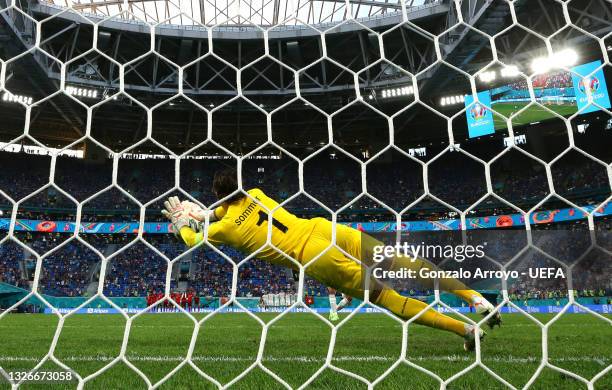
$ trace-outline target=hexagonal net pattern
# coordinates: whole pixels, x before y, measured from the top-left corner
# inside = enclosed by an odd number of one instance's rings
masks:
[[[467,232],[471,215],[485,199],[492,199],[522,216],[530,249],[538,250],[531,235],[534,214],[554,198],[584,213],[590,232],[595,232],[597,213],[611,202],[610,190],[600,202],[587,209],[560,192],[554,178],[554,165],[573,152],[605,171],[606,187],[612,180],[612,167],[605,159],[578,146],[574,129],[579,116],[593,109],[612,119],[612,111],[598,100],[593,81],[601,70],[611,65],[606,45],[612,45],[610,29],[596,32],[577,22],[570,1],[552,1],[560,10],[561,24],[548,33],[518,18],[525,2],[505,0],[491,1],[424,1],[414,10],[408,1],[393,2],[392,15],[398,22],[384,31],[375,29],[359,7],[369,2],[348,0],[335,2],[345,8],[342,21],[314,25],[299,22],[305,9],[302,5],[265,28],[253,24],[248,30],[263,42],[262,52],[237,62],[217,52],[218,32],[231,33],[235,21],[197,27],[208,45],[192,59],[179,61],[162,50],[156,40],[159,28],[171,26],[173,17],[191,18],[181,13],[155,25],[138,18],[130,1],[124,0],[121,15],[97,16],[78,14],[84,6],[68,1],[66,11],[55,11],[43,19],[23,10],[19,1],[2,3],[3,26],[16,32],[27,49],[22,52],[1,57],[0,89],[14,111],[23,111],[23,132],[2,146],[2,151],[21,144],[35,144],[50,156],[49,177],[38,190],[18,197],[2,188],[0,194],[11,203],[10,224],[0,243],[15,242],[36,260],[30,292],[10,308],[14,308],[35,297],[52,310],[59,322],[48,352],[31,371],[36,372],[48,361],[74,373],[80,388],[117,364],[124,363],[152,389],[169,381],[183,366],[190,366],[202,377],[221,389],[232,386],[258,368],[286,388],[293,387],[265,365],[263,355],[269,328],[294,309],[302,307],[332,328],[325,364],[300,387],[307,388],[327,369],[352,378],[373,389],[403,363],[431,377],[440,389],[480,367],[502,387],[518,388],[482,362],[480,344],[477,340],[474,362],[446,379],[407,358],[408,330],[414,319],[404,321],[384,313],[402,324],[402,350],[399,359],[374,381],[334,365],[333,355],[337,332],[348,319],[335,326],[304,303],[305,279],[309,268],[295,259],[290,260],[300,271],[297,300],[271,322],[264,322],[238,300],[238,268],[257,256],[262,247],[237,262],[205,241],[199,246],[218,253],[232,266],[230,299],[200,320],[171,297],[173,266],[196,251],[195,247],[174,258],[144,239],[144,226],[149,211],[174,192],[199,203],[185,190],[180,171],[187,157],[203,146],[212,147],[236,161],[240,191],[248,191],[242,172],[244,164],[268,148],[273,148],[297,164],[298,191],[281,203],[280,208],[302,195],[330,215],[334,226],[331,240],[335,243],[337,219],[360,199],[371,199],[392,215],[400,237],[403,215],[427,198],[455,213],[461,232]],[[126,357],[132,323],[158,303],[132,315],[110,298],[104,287],[115,257],[140,244],[163,259],[168,271],[163,276],[165,298],[195,324],[187,355],[172,371],[155,383]],[[81,227],[55,248],[40,253],[33,251],[17,237],[19,208],[50,187],[75,204],[75,226],[84,225],[87,203],[113,190],[138,206],[136,238],[113,254],[106,253],[87,241]],[[541,42],[546,61],[561,61],[559,45],[569,30],[594,43],[603,61],[584,74],[564,62],[553,65],[581,81],[587,101],[571,114],[555,112],[541,95],[540,70],[514,68],[503,39],[516,31]],[[66,320],[98,298],[120,312],[127,322],[120,353],[107,365],[84,378],[53,354]],[[228,383],[221,383],[210,373],[204,372],[192,359],[200,325],[226,310],[231,304],[241,309],[263,327],[256,361]],[[73,242],[82,244],[101,259],[97,292],[69,312],[60,312],[40,293],[45,259]],[[62,155],[86,141],[112,157],[112,179],[109,185],[79,199],[56,184],[56,171]],[[332,149],[359,167],[360,190],[335,210],[307,191],[305,165]],[[422,194],[398,209],[373,194],[368,177],[370,162],[390,151],[415,164],[423,181]],[[144,145],[151,145],[172,161],[174,174],[167,178],[172,187],[158,194],[145,194],[147,202],[125,189],[118,176],[122,158]],[[543,167],[547,196],[526,208],[497,193],[491,167],[513,152]],[[463,209],[437,195],[432,177],[433,167],[451,153],[483,168],[486,191]],[[542,349],[539,367],[523,388],[533,385],[542,371],[550,368],[594,389],[598,380],[610,372],[612,365],[605,366],[590,379],[556,365],[549,359],[549,328],[574,306],[612,326],[612,321],[577,301],[570,277],[567,301],[551,321],[544,323],[511,300],[506,280],[502,284],[499,308],[506,306],[535,323],[541,329]],[[274,126],[276,115],[295,104],[307,107],[324,119],[326,133],[323,140],[305,156],[297,156],[279,139]],[[265,135],[253,150],[242,153],[216,139],[215,116],[238,101],[247,105],[249,110],[265,118]],[[155,132],[158,110],[180,101],[191,105],[204,116],[205,135],[180,153],[163,142]],[[55,150],[37,138],[38,107],[61,98],[76,109],[62,111],[69,117],[74,111],[83,111],[82,132],[74,141]],[[536,107],[562,127],[567,143],[549,159],[519,146],[522,134],[514,130],[531,107]],[[137,121],[142,137],[131,137],[119,147],[111,147],[97,137],[95,118],[105,104],[118,99],[141,113]],[[420,106],[442,124],[443,148],[425,161],[419,157],[420,149],[404,149],[398,140],[398,127],[411,126],[411,111]],[[368,109],[384,123],[384,130],[367,134],[372,140],[383,139],[383,145],[371,155],[365,150],[361,159],[340,146],[338,139],[347,136],[338,118]],[[45,23],[65,15],[91,25],[91,48],[70,59],[46,46],[53,36],[45,36]],[[270,41],[284,26],[298,24],[319,42],[321,56],[306,64],[288,64],[276,55]],[[487,116],[507,133],[505,146],[485,158],[462,146],[455,127],[470,115],[474,124]],[[510,112],[497,111],[482,93],[482,85],[497,67],[523,81],[515,82],[524,86],[523,107]],[[28,97],[10,85],[13,70],[26,59],[47,69],[49,78],[56,74],[58,89],[51,94]],[[290,80],[291,97],[279,104],[269,104],[245,77],[259,62],[280,69],[281,76]],[[351,98],[332,110],[319,106],[319,100],[311,99],[311,85],[321,83],[309,74],[325,62],[351,91]],[[105,51],[106,30],[112,23],[128,22],[136,26],[148,49],[122,61]],[[113,86],[103,95],[73,87],[75,65],[91,63],[90,54],[103,59],[114,73]],[[211,102],[195,98],[192,91],[200,89],[201,80],[192,82],[193,67],[214,66],[234,88],[226,100]],[[398,63],[390,42],[408,34],[392,35],[403,27],[428,43],[430,61],[411,67]],[[352,45],[337,45],[333,34],[359,30],[361,43],[368,42],[374,61],[364,60],[362,66],[343,59],[342,53]],[[451,74],[463,79],[467,87],[461,95],[430,98],[428,90],[434,77],[449,78]],[[417,14],[444,7],[446,28],[433,30],[416,20]],[[145,74],[136,68],[148,62],[169,69],[164,78],[156,80],[154,87],[138,84]],[[502,7],[510,24],[503,26],[481,22],[491,7]],[[375,101],[405,97],[408,102],[391,111],[380,108]],[[475,323],[442,301],[438,288],[430,307],[441,306],[479,327],[485,322]],[[262,17],[240,9],[232,17],[244,21]],[[175,94],[153,102],[145,94],[175,90]],[[478,67],[468,67],[484,45],[490,49],[490,57],[478,56]],[[15,380],[0,366],[0,373],[17,389],[26,379]],[[390,78],[371,82],[369,74],[379,70]],[[610,256],[610,249],[593,240],[590,246]],[[503,272],[512,268],[512,261],[502,263],[490,258]],[[321,90],[331,97],[339,87],[330,84]],[[272,246],[272,223],[268,224],[268,245]],[[371,303],[367,293],[357,310]],[[266,72],[255,70],[258,79],[266,80]],[[545,256],[553,263],[564,264],[553,256]],[[189,25],[197,26],[200,22],[190,19]],[[0,320],[11,311],[0,312]],[[206,206],[212,210],[219,201]],[[268,210],[270,221],[275,210]],[[449,112],[451,106],[461,107]]]

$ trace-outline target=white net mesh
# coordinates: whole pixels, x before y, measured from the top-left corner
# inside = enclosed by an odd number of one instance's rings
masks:
[[[546,100],[536,94],[539,74],[528,67],[513,68],[514,60],[524,62],[538,54],[558,62],[553,66],[576,76],[576,70],[560,53],[574,42],[593,41],[602,63],[588,73],[577,76],[590,81],[597,72],[611,65],[608,55],[611,43],[610,2],[596,1],[584,8],[581,2],[561,1],[539,2],[535,7],[554,7],[558,14],[535,11],[533,17],[518,19],[536,2],[514,1],[467,1],[384,2],[287,2],[275,11],[270,4],[239,3],[216,7],[208,3],[133,2],[48,4],[41,2],[29,7],[13,0],[2,4],[2,29],[13,32],[25,47],[20,53],[5,52],[1,60],[0,87],[7,105],[24,116],[22,133],[2,146],[5,151],[21,143],[45,148],[50,156],[50,177],[36,191],[17,197],[3,188],[0,194],[10,202],[10,224],[0,243],[16,242],[35,263],[30,292],[11,307],[16,308],[36,296],[46,307],[53,308],[40,291],[45,259],[77,240],[100,259],[98,290],[78,306],[66,312],[54,311],[59,321],[48,353],[31,369],[34,373],[50,361],[74,374],[80,388],[115,365],[124,363],[152,389],[164,384],[187,365],[212,384],[223,389],[234,385],[259,368],[285,388],[293,386],[263,363],[268,330],[293,309],[303,307],[332,329],[328,352],[320,368],[299,387],[308,387],[327,369],[355,379],[372,388],[382,383],[402,364],[429,375],[441,390],[478,367],[483,370],[501,387],[518,388],[483,362],[479,341],[471,363],[445,379],[407,356],[409,322],[387,315],[402,326],[401,356],[382,374],[373,380],[342,368],[333,361],[337,333],[359,310],[336,326],[303,303],[306,268],[293,259],[300,271],[297,299],[272,321],[264,322],[237,300],[240,268],[256,257],[258,250],[239,261],[204,243],[231,264],[232,277],[229,299],[205,317],[197,317],[173,298],[173,269],[199,249],[195,248],[175,258],[144,238],[143,231],[151,209],[157,212],[161,200],[174,193],[190,198],[179,169],[196,154],[211,150],[236,161],[238,172],[251,160],[272,149],[297,165],[298,191],[284,200],[286,206],[302,195],[327,212],[334,222],[362,199],[374,201],[400,226],[411,209],[428,199],[455,213],[464,232],[471,216],[486,200],[492,200],[523,215],[527,232],[531,232],[531,215],[546,208],[547,202],[558,199],[584,213],[591,233],[597,229],[597,210],[610,202],[610,191],[588,210],[557,190],[552,166],[574,151],[604,171],[607,186],[612,177],[609,161],[578,146],[575,131],[581,114],[596,106],[602,116],[612,118],[612,112],[593,96],[595,88],[586,88],[587,104],[571,115],[553,111]],[[113,273],[113,261],[138,245],[162,258],[164,298],[172,299],[172,305],[192,322],[193,331],[186,356],[169,372],[155,383],[127,357],[131,326],[146,310],[133,315],[108,296],[107,278]],[[112,190],[132,204],[139,227],[135,238],[113,254],[103,251],[77,231],[59,245],[47,252],[32,251],[17,235],[18,209],[51,189],[75,204],[75,224],[93,221],[86,204]],[[54,354],[66,320],[99,298],[124,315],[126,325],[120,352],[102,368],[84,377]],[[232,305],[242,309],[263,328],[255,362],[230,381],[222,384],[212,372],[204,372],[192,359],[201,326]],[[502,126],[507,137],[505,145],[484,157],[462,147],[456,131],[459,122],[491,102],[479,101],[483,84],[497,72],[504,72],[525,85],[528,95],[521,100],[531,104],[513,108],[505,114],[495,111],[493,120]],[[112,157],[112,181],[89,195],[76,197],[55,181],[58,163],[66,153],[87,142]],[[333,208],[308,192],[304,174],[307,165],[321,155],[336,154],[359,166],[360,187],[340,208]],[[492,167],[512,152],[543,166],[547,195],[528,207],[518,206],[495,191]],[[422,194],[399,207],[389,204],[368,185],[369,164],[389,151],[397,154],[423,178]],[[436,195],[431,175],[450,152],[458,154],[483,169],[486,190],[462,209]],[[166,178],[173,185],[155,194],[146,194],[146,200],[123,188],[120,178],[120,166],[127,153],[142,153],[142,145],[169,157],[174,176]],[[574,305],[612,326],[612,320],[577,302],[571,284],[568,288],[568,302],[550,322],[543,322],[512,301],[504,281],[500,306],[509,306],[541,328],[541,351],[534,355],[540,364],[523,388],[531,387],[544,369],[556,370],[592,390],[612,367],[604,364],[596,375],[588,378],[555,365],[549,358],[549,328]],[[264,119],[265,129],[259,144],[249,152],[240,153],[215,135],[215,116],[240,101]],[[285,108],[297,105],[306,107],[323,119],[326,134],[301,157],[286,147],[298,132],[288,136],[275,133],[275,124]],[[531,122],[529,107],[536,107],[566,131],[567,144],[550,159],[518,146],[526,133],[514,133],[517,125]],[[180,152],[161,141],[167,135],[156,125],[157,113],[177,103],[192,105],[200,113],[201,139],[194,135]],[[442,132],[442,146],[427,158],[424,143],[404,149],[398,129],[409,127],[416,107],[425,109]],[[341,116],[354,116],[361,110],[369,110],[383,125],[368,136],[373,148],[364,148],[358,157],[338,146],[339,138],[348,143]],[[39,139],[46,103],[62,106],[57,110],[79,122],[73,142],[56,149]],[[58,37],[68,43],[68,35],[46,33],[45,26],[57,17],[91,28],[91,49],[68,54],[69,47],[51,53],[49,42]],[[10,81],[16,67],[42,65],[59,86],[53,95],[42,88],[28,96]],[[280,37],[312,36],[322,55],[286,63],[270,44]],[[259,41],[263,46],[238,59],[216,50],[220,39],[242,34]],[[114,129],[103,129],[98,124],[102,116],[121,116],[129,112],[128,126],[139,126],[120,142],[110,146],[103,141]],[[126,38],[150,43],[146,51],[117,54],[107,41],[107,30],[125,27]],[[157,38],[173,30],[207,39],[172,56]],[[229,86],[226,96],[206,96],[207,82],[197,78],[199,66],[210,66]],[[428,86],[452,77],[463,79],[466,87],[458,94],[429,95]],[[360,43],[369,47],[372,60],[349,61],[341,54]],[[353,95],[330,111],[321,99],[351,87]],[[428,29],[418,18],[443,12],[446,28]],[[268,101],[260,82],[287,92],[287,97],[282,103]],[[338,42],[333,34],[360,30],[360,42]],[[405,98],[398,108],[385,109],[375,105],[376,99]],[[273,68],[286,79],[282,88],[269,79],[266,68]],[[408,34],[410,38],[404,53],[387,49]],[[119,99],[126,107],[123,112],[104,111],[104,106]],[[321,80],[311,74],[325,63],[329,80]],[[453,311],[436,290],[432,307],[441,306]],[[11,378],[4,368],[0,372],[16,389],[25,381]],[[149,64],[156,69],[152,81],[140,65]],[[594,240],[590,248],[596,248],[609,255],[611,251]],[[465,95],[475,95],[477,101],[464,108]],[[382,30],[376,27],[386,18],[396,21]],[[165,93],[162,98],[142,98],[151,91]],[[489,260],[505,271],[513,264]],[[539,41],[541,45],[521,48],[528,39]],[[106,77],[107,84],[97,82],[97,75]],[[370,305],[368,296],[357,309]],[[90,76],[91,84],[77,84]],[[241,189],[248,190],[240,173]],[[320,96],[311,92],[322,85]],[[488,56],[481,54],[482,47],[488,48]],[[553,102],[562,108],[562,99]]]

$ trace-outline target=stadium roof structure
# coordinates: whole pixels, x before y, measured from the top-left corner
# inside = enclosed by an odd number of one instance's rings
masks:
[[[40,2],[63,7],[69,7],[85,14],[100,17],[107,17],[119,14],[126,10],[130,12],[121,15],[121,19],[143,21],[154,24],[170,21],[171,24],[186,26],[196,25],[211,26],[221,23],[238,27],[253,24],[261,27],[282,26],[295,26],[301,23],[312,25],[320,25],[340,22],[350,17],[357,19],[377,18],[400,13],[403,6],[411,12],[427,9],[442,1],[436,0],[408,0],[404,2],[400,0],[202,0],[93,0],[89,1],[43,0]]]
[[[458,10],[453,0],[256,0],[118,1],[16,0],[11,8],[0,12],[0,59],[5,61],[6,89],[16,95],[30,96],[36,102],[58,91],[63,71],[67,87],[96,91],[97,101],[84,96],[63,97],[58,95],[32,107],[33,126],[41,122],[39,138],[66,142],[81,136],[85,124],[74,97],[89,105],[118,93],[122,81],[126,93],[148,107],[177,95],[180,81],[184,96],[211,110],[237,95],[235,68],[241,68],[243,98],[214,112],[213,124],[232,132],[235,144],[252,143],[253,124],[264,122],[260,110],[270,111],[296,97],[294,71],[299,72],[301,97],[329,114],[354,101],[357,87],[363,96],[376,96],[371,104],[389,116],[408,103],[399,99],[379,100],[381,89],[412,86],[416,76],[420,101],[441,111],[439,96],[463,94],[470,89],[466,77],[456,69],[472,74],[492,61],[490,36],[497,34],[513,22],[507,1],[463,0]],[[518,23],[545,36],[558,31],[555,40],[578,49],[585,60],[602,53],[596,41],[574,28],[569,28],[557,2],[550,0],[515,0],[513,6]],[[525,29],[514,27],[512,31],[495,38],[499,58],[517,64],[527,73],[530,59],[542,54],[542,40]],[[612,31],[612,12],[606,0],[572,0],[567,6],[574,25],[603,38]],[[156,113],[164,110],[164,136],[187,145],[194,112],[193,105],[184,99],[177,99],[153,112],[154,122],[162,123]],[[361,110],[358,115],[348,115],[334,126],[349,144],[359,147],[367,132],[386,124],[374,110]],[[109,142],[118,138],[117,133],[132,134],[146,122],[146,117],[130,99],[121,98],[108,104],[116,104],[123,115],[105,119]],[[0,142],[23,132],[23,113],[22,109],[3,110],[0,101],[0,117],[7,118],[0,132]],[[300,126],[309,128],[313,110],[303,103],[288,106],[285,112],[292,111],[286,118],[298,121]],[[439,117],[423,107],[402,120],[415,128],[425,124],[425,129]],[[440,134],[429,131],[410,131],[416,146],[439,138]],[[264,29],[268,31],[269,58],[264,58]],[[96,52],[91,52],[94,35],[93,24],[98,24]],[[387,61],[380,61],[380,37]],[[11,6],[11,0],[0,0],[0,9]],[[175,64],[184,67],[182,82]],[[548,12],[533,12],[533,4]],[[124,64],[123,81],[117,63]],[[433,36],[438,36],[439,53],[434,42]],[[287,121],[287,128],[294,128],[295,122]],[[155,32],[152,52],[151,32]],[[328,59],[323,55],[324,43]]]

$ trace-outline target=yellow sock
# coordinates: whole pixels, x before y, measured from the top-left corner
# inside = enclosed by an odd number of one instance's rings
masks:
[[[427,304],[415,299],[404,297],[393,290],[385,289],[380,294],[375,303],[386,308],[401,318],[405,319],[409,319],[415,316],[428,306]],[[438,312],[430,308],[418,317],[415,321],[416,323],[435,328],[453,332],[463,337],[466,331],[465,323],[454,319]]]
[[[451,293],[461,298],[468,303],[473,303],[472,298],[476,296],[478,297],[482,297],[482,295],[476,291],[475,290],[465,289],[461,289],[457,290],[447,290]]]
[[[469,289],[464,283],[456,279],[444,278],[439,280],[439,289],[445,291],[449,292],[461,298],[469,304],[471,304],[473,296],[482,297],[481,294],[474,290]],[[398,270],[402,268],[407,268],[416,271],[418,276],[420,268],[427,268],[431,270],[440,270],[438,267],[426,260],[418,258],[415,260],[404,258],[395,258],[391,269]],[[417,280],[424,286],[431,289],[435,288],[433,279],[417,277]]]

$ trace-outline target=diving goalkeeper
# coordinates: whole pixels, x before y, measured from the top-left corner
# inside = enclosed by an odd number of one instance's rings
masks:
[[[208,242],[214,245],[228,245],[246,253],[252,253],[260,249],[257,255],[259,259],[295,269],[296,265],[288,259],[287,255],[304,265],[316,258],[305,270],[306,274],[324,284],[352,297],[363,300],[365,285],[362,265],[352,259],[366,260],[368,254],[360,252],[381,243],[368,235],[344,225],[336,224],[336,244],[340,249],[332,245],[332,223],[324,218],[303,219],[291,214],[259,189],[250,189],[247,196],[238,190],[236,171],[231,169],[215,173],[212,190],[218,199],[225,199],[222,204],[213,211],[206,211],[194,203],[187,201],[180,202],[177,197],[169,198],[162,213],[169,219],[186,245],[193,247],[204,240],[204,232],[197,227],[209,217]],[[387,309],[401,318],[410,319],[427,308],[427,304],[415,299],[402,296],[394,290],[381,283],[375,283],[370,289],[370,301]],[[464,346],[465,350],[473,350],[475,345],[476,327],[428,308],[414,321],[419,324],[456,333],[465,339]],[[452,292],[476,308],[477,312],[487,316],[495,307],[477,292],[469,289],[459,281],[445,279],[440,281],[440,289]],[[400,266],[418,269],[426,265],[432,267],[426,260],[417,260]],[[271,241],[275,248],[267,244],[269,216],[267,210],[273,210]],[[498,312],[487,320],[490,327],[502,323]],[[485,334],[481,328],[477,334],[481,339]]]

